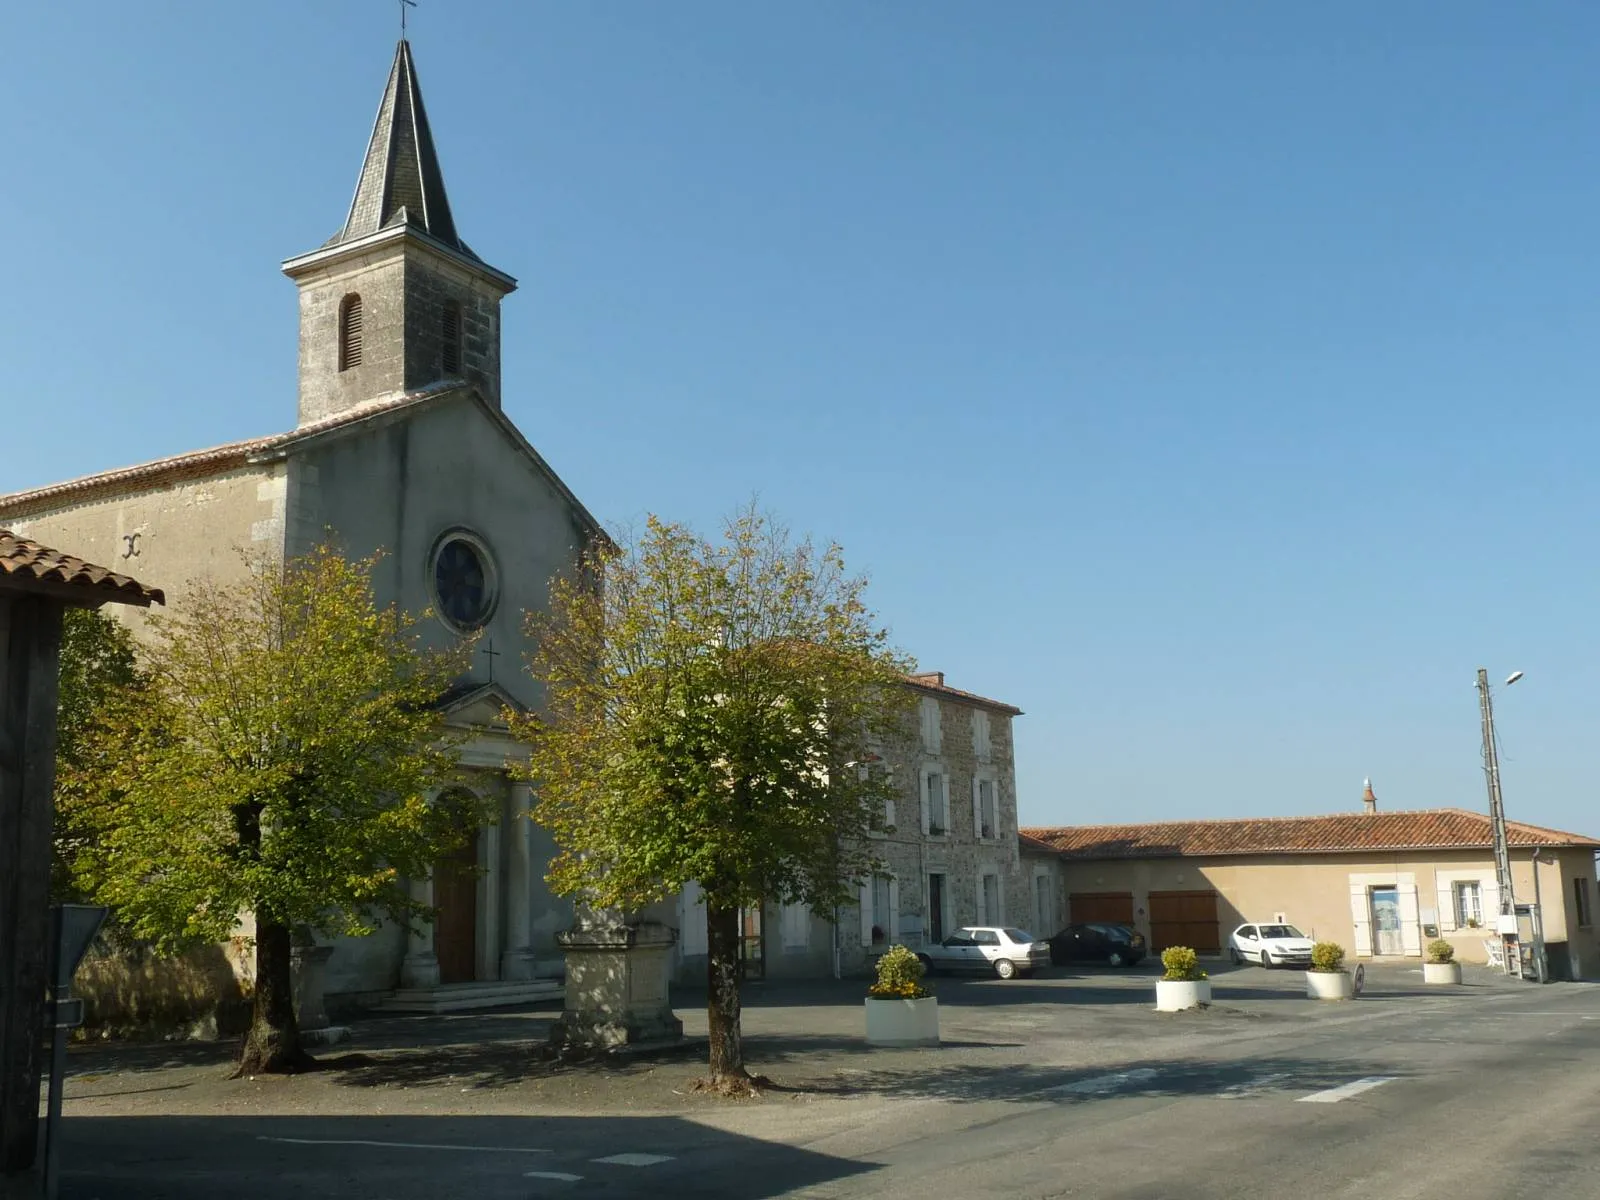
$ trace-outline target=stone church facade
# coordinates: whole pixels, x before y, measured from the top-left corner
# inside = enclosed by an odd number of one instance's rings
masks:
[[[282,266],[299,291],[299,409],[294,429],[0,497],[0,525],[167,584],[169,608],[182,608],[188,580],[242,578],[250,552],[297,556],[331,534],[348,554],[384,553],[375,578],[380,602],[438,614],[424,633],[437,642],[481,630],[480,654],[449,700],[450,720],[470,733],[463,755],[472,787],[496,806],[500,818],[479,830],[467,854],[481,873],[435,871],[436,880],[414,881],[415,894],[439,907],[437,923],[415,933],[390,925],[373,937],[336,942],[326,968],[329,995],[364,1004],[384,997],[423,1009],[507,1002],[536,994],[563,969],[553,935],[571,924],[571,905],[548,894],[542,875],[554,848],[541,828],[525,818],[529,789],[510,780],[504,766],[518,751],[500,717],[504,707],[535,708],[541,698],[525,671],[524,613],[547,603],[549,581],[606,534],[501,408],[501,304],[517,282],[479,257],[458,235],[408,45],[399,43],[346,222],[328,243]]]

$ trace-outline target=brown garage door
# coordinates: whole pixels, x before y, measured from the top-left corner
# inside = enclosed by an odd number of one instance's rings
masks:
[[[1170,891],[1149,893],[1149,904],[1153,949],[1158,952],[1172,946],[1186,946],[1198,952],[1215,954],[1220,952],[1220,932],[1217,913],[1217,894],[1213,891]]]
[[[1131,925],[1133,921],[1133,899],[1131,893],[1074,893],[1069,895],[1069,920],[1076,924],[1095,922],[1119,923]]]

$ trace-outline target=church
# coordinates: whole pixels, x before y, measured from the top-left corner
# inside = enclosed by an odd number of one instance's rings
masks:
[[[541,698],[525,671],[524,613],[547,604],[548,581],[606,536],[596,520],[504,412],[501,403],[501,303],[516,287],[515,278],[485,261],[462,239],[453,216],[408,41],[398,45],[348,213],[337,233],[321,247],[285,261],[282,269],[299,291],[298,417],[292,429],[0,497],[0,526],[164,584],[170,608],[182,606],[188,580],[242,578],[248,552],[296,557],[331,535],[353,557],[383,551],[375,579],[379,602],[435,612],[430,635],[438,640],[481,631],[474,667],[448,700],[449,719],[468,732],[463,758],[471,783],[502,818],[482,827],[463,854],[479,872],[443,869],[411,886],[438,911],[436,923],[412,932],[391,925],[370,938],[339,940],[325,967],[329,999],[429,1010],[513,1002],[556,993],[563,963],[553,935],[571,924],[571,905],[547,892],[542,874],[554,848],[541,828],[525,818],[530,790],[509,778],[504,765],[518,751],[501,718],[504,707],[534,708]]]

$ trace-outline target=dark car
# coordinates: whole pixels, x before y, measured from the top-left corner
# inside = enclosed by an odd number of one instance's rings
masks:
[[[1070,925],[1049,939],[1051,962],[1056,965],[1076,961],[1102,961],[1112,966],[1133,966],[1144,958],[1147,950],[1144,937],[1125,925],[1105,923],[1085,923]]]

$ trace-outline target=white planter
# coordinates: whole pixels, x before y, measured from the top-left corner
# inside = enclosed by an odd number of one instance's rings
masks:
[[[1312,999],[1329,1000],[1346,1000],[1354,998],[1353,979],[1350,973],[1345,971],[1329,972],[1306,971],[1307,996]]]
[[[940,1043],[937,998],[930,996],[919,999],[880,999],[869,997],[865,1000],[866,1014],[866,1040],[868,1045],[886,1047],[936,1046]]]
[[[1443,984],[1447,985],[1460,984],[1462,979],[1462,971],[1460,963],[1452,961],[1444,963],[1425,962],[1423,966],[1424,980],[1426,984]]]
[[[1201,1007],[1211,1003],[1211,984],[1209,980],[1171,981],[1162,979],[1156,983],[1157,1001],[1157,1011],[1174,1012]]]

